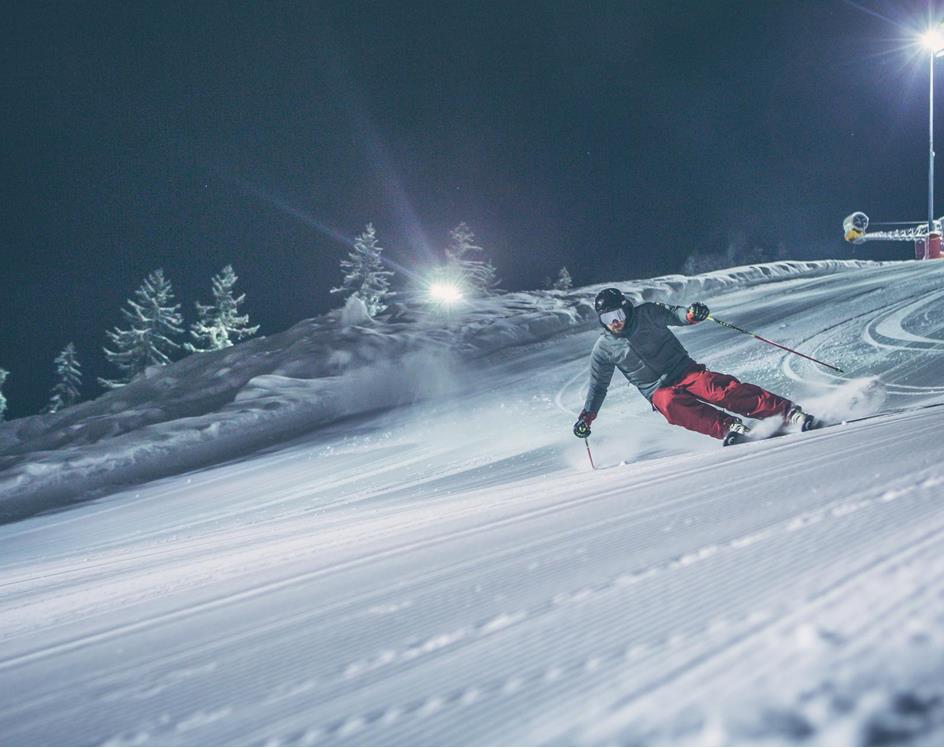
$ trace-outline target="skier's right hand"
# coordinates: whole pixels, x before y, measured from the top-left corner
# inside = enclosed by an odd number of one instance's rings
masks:
[[[706,320],[710,313],[709,307],[701,302],[695,302],[686,309],[686,319],[691,325]]]
[[[587,438],[591,433],[590,426],[592,422],[596,417],[596,413],[591,411],[581,411],[577,421],[574,425],[573,430],[574,435],[580,438]]]

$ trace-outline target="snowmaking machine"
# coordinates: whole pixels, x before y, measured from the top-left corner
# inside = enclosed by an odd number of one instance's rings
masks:
[[[877,224],[881,226],[901,226],[901,228],[868,231],[870,221],[864,212],[855,212],[843,219],[844,240],[854,244],[859,244],[869,241],[914,241],[916,260],[941,258],[942,219],[933,220],[929,236],[928,222],[921,223],[899,222]]]

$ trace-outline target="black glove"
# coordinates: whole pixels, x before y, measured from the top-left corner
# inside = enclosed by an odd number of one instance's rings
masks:
[[[590,425],[596,417],[596,412],[581,411],[580,415],[573,428],[573,434],[579,438],[586,438],[591,434]]]
[[[686,312],[686,319],[691,324],[697,323],[706,320],[710,313],[708,306],[700,302],[696,302],[689,306]]]

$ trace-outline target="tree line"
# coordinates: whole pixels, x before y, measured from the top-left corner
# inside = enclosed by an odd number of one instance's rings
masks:
[[[107,342],[103,349],[106,360],[115,367],[117,374],[110,378],[97,378],[98,384],[108,390],[123,387],[150,367],[169,364],[179,352],[202,353],[224,349],[257,333],[260,325],[250,325],[248,314],[239,314],[246,294],[236,294],[235,287],[238,277],[231,265],[226,265],[211,281],[213,301],[208,304],[196,303],[197,319],[189,327],[189,341],[183,341],[185,324],[180,304],[175,301],[172,284],[161,268],[150,272],[120,310],[125,323],[105,332]],[[376,318],[388,308],[387,300],[397,293],[391,288],[395,272],[388,269],[382,256],[383,250],[373,225],[369,223],[354,240],[351,251],[340,262],[342,282],[329,291],[348,301],[353,295],[361,301],[369,317]],[[499,293],[497,270],[465,222],[450,230],[450,240],[444,250],[443,275],[462,286],[467,296],[482,297]],[[43,413],[54,413],[82,400],[82,368],[75,345],[70,341],[54,359],[55,383]],[[545,287],[564,291],[572,288],[572,277],[565,266],[554,281],[545,279]],[[10,373],[0,366],[0,420],[4,419],[8,404],[1,390]]]

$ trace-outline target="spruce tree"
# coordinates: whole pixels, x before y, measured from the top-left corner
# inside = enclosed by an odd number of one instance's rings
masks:
[[[54,413],[62,408],[71,406],[79,401],[82,375],[74,344],[70,341],[54,360],[56,370],[57,382],[53,388],[46,412]]]
[[[383,249],[378,243],[374,227],[369,222],[362,233],[356,237],[353,251],[349,253],[348,258],[340,263],[344,276],[341,286],[331,289],[330,293],[343,293],[346,299],[354,294],[364,303],[370,316],[373,317],[387,309],[384,299],[395,294],[388,289],[392,271],[383,270],[383,263],[381,256]]]
[[[190,334],[197,344],[185,343],[184,347],[189,351],[204,352],[226,348],[241,340],[253,336],[258,330],[260,326],[250,326],[248,315],[238,315],[238,309],[245,299],[245,293],[235,298],[232,290],[238,278],[231,265],[226,265],[220,273],[212,278],[212,288],[214,303],[210,305],[196,304],[198,320],[190,326]]]
[[[0,421],[4,420],[7,407],[7,402],[5,396],[3,395],[2,388],[9,374],[7,370],[0,368]]]
[[[162,269],[150,273],[136,291],[134,298],[127,301],[127,308],[120,310],[130,326],[126,329],[115,328],[106,333],[112,344],[112,349],[105,346],[104,350],[107,360],[116,365],[122,376],[114,380],[99,379],[101,385],[111,388],[123,386],[151,365],[164,365],[170,362],[170,356],[182,346],[174,340],[183,333],[183,320],[180,310],[180,304],[173,303],[174,296],[171,283],[165,278]]]
[[[573,284],[572,278],[566,266],[565,266],[560,269],[558,276],[558,279],[554,282],[553,287],[554,289],[563,291],[570,290]]]
[[[474,235],[466,223],[462,222],[450,232],[450,242],[445,251],[448,269],[475,295],[489,295],[495,291],[499,282],[496,276],[496,269],[489,259],[477,259],[484,254],[484,250],[476,244]]]

